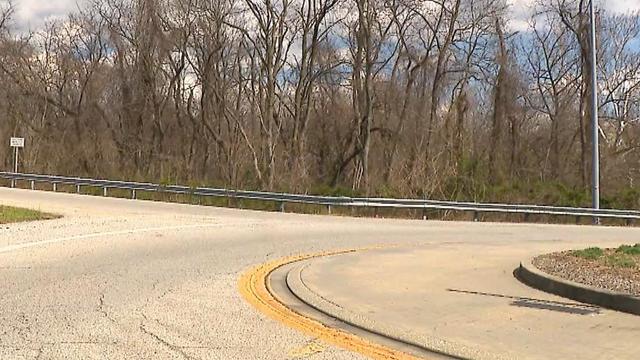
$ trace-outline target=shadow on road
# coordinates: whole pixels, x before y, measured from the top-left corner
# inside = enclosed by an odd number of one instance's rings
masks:
[[[510,305],[514,306],[545,310],[560,312],[579,315],[585,315],[598,314],[601,312],[601,308],[596,306],[572,302],[562,302],[515,296],[500,294],[483,292],[454,289],[447,289],[447,291],[452,292],[473,295],[485,296],[502,298],[515,300],[510,303]]]

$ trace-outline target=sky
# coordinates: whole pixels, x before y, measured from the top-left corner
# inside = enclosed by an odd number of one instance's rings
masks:
[[[48,19],[64,17],[67,14],[78,8],[78,5],[87,0],[12,0],[17,7],[16,22],[17,27],[23,29],[36,29],[44,23]],[[522,26],[526,23],[526,17],[528,4],[532,3],[536,0],[507,0],[511,3],[513,16],[512,21],[515,28]],[[600,0],[608,10],[616,12],[626,12],[634,10],[640,10],[640,0]],[[1,3],[9,0],[0,0]]]

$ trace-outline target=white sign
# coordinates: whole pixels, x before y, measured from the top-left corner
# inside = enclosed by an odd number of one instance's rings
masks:
[[[11,147],[22,148],[23,148],[25,143],[25,139],[23,138],[12,137],[10,141]]]

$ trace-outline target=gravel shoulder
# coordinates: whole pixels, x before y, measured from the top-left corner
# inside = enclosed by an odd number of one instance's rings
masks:
[[[602,249],[602,255],[591,258],[586,258],[575,255],[575,251],[565,251],[541,255],[534,258],[532,262],[535,267],[549,274],[568,280],[594,287],[611,291],[627,294],[634,296],[640,296],[640,255],[636,255],[629,257],[636,262],[624,266],[614,263],[617,256],[616,249]]]

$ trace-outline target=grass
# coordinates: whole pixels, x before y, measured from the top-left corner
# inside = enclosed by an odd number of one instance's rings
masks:
[[[591,247],[586,249],[580,250],[575,250],[571,252],[572,255],[578,257],[590,260],[595,260],[603,256],[604,255],[604,251],[600,248],[596,247]]]
[[[639,243],[632,246],[628,245],[622,245],[616,249],[616,252],[628,255],[640,255],[640,243]]]
[[[605,264],[611,267],[626,268],[634,268],[636,265],[636,260],[631,256],[617,253],[615,254],[609,255],[605,257]]]
[[[592,261],[614,268],[634,268],[640,265],[640,244],[636,244],[634,245],[622,245],[615,249],[602,249],[598,247],[591,247],[586,249],[570,251],[570,255]]]
[[[35,210],[0,205],[0,224],[5,224],[10,223],[30,221],[43,220],[58,218],[59,216],[52,214],[42,212]]]

